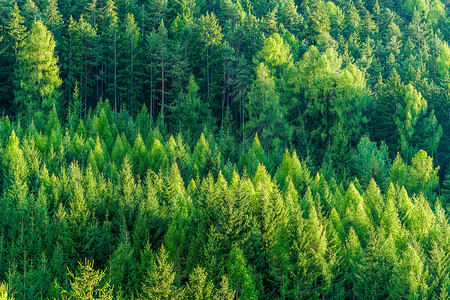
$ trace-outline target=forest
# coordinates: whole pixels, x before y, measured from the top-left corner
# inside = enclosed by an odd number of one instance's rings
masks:
[[[57,299],[219,299],[448,299],[450,295],[450,37],[450,1],[438,0],[49,0],[0,0],[0,300]]]

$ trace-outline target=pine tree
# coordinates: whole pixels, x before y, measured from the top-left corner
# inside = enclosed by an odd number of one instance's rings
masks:
[[[34,21],[41,21],[41,13],[40,9],[33,0],[26,0],[25,4],[23,6],[24,13],[25,19],[25,26],[30,29],[32,26]]]
[[[421,192],[428,197],[431,202],[435,199],[435,191],[438,186],[439,181],[437,173],[440,169],[439,166],[434,169],[433,162],[433,158],[427,155],[425,151],[421,150],[416,153],[412,159],[412,165],[408,169],[409,179],[406,187],[410,193],[417,194]]]
[[[136,105],[138,96],[141,91],[141,87],[139,85],[138,76],[142,75],[138,73],[141,63],[139,60],[141,49],[138,47],[140,38],[140,33],[138,25],[137,25],[133,14],[127,14],[123,27],[123,34],[121,38],[119,50],[122,64],[122,68],[120,76],[121,85],[120,83],[121,98],[126,99],[127,106],[133,110],[137,109]]]
[[[18,7],[16,2],[7,24],[7,29],[13,43],[12,47],[14,51],[14,56],[16,64],[17,62],[19,53],[23,46],[23,40],[27,37],[26,31],[26,27],[22,24],[24,23],[24,19],[20,14],[19,8]]]
[[[2,282],[0,285],[0,298],[3,300],[14,300],[14,299],[11,295],[9,290],[9,286],[6,284]]]
[[[443,206],[447,208],[450,204],[450,173],[448,168],[447,171],[445,174],[445,178],[443,184],[442,182],[440,201],[441,201]]]
[[[142,177],[146,174],[148,167],[147,155],[147,151],[144,143],[140,135],[139,134],[135,141],[134,145],[131,151],[131,162],[133,166],[136,173],[137,174],[138,174]]]
[[[164,163],[166,156],[165,152],[166,152],[164,147],[158,139],[155,139],[152,146],[150,151],[149,158],[150,168],[156,173],[160,171],[160,169],[164,167]]]
[[[218,23],[218,21],[213,11],[210,15],[209,11],[206,15],[202,15],[198,20],[198,30],[199,38],[204,47],[206,53],[202,54],[205,56],[205,72],[204,76],[206,83],[206,101],[211,103],[211,91],[212,79],[213,71],[211,67],[211,56],[212,48],[220,44],[224,36]]]
[[[363,256],[363,250],[359,241],[358,237],[354,231],[353,227],[350,227],[349,233],[346,241],[343,259],[344,268],[348,269],[344,273],[344,277],[345,281],[344,285],[346,290],[352,291],[357,280],[356,276],[357,272],[357,268],[360,263]]]
[[[235,298],[235,291],[230,288],[229,285],[229,281],[227,277],[225,276],[223,276],[221,281],[220,284],[220,288],[216,291],[215,295],[215,299],[220,300],[231,300]]]
[[[108,0],[102,10],[102,21],[99,25],[99,32],[101,32],[101,38],[103,47],[102,52],[103,84],[102,83],[106,98],[114,99],[114,111],[117,116],[120,106],[117,91],[117,72],[118,60],[117,62],[118,54],[118,31],[119,27],[118,23],[117,8],[113,0]]]
[[[187,284],[185,288],[184,296],[187,297],[184,299],[195,300],[204,300],[213,298],[213,293],[214,287],[213,283],[207,280],[207,274],[203,268],[198,267],[193,270],[189,278],[189,282]]]
[[[434,243],[430,252],[429,269],[429,278],[432,278],[428,282],[431,296],[441,299],[443,299],[449,296],[450,288],[450,279],[448,274],[450,258],[447,252],[445,251],[443,246]]]
[[[389,288],[390,296],[394,298],[403,297],[410,299],[414,299],[424,297],[428,294],[428,287],[425,280],[427,276],[427,272],[424,265],[423,258],[419,249],[418,251],[414,245],[409,244],[399,263],[394,266],[392,282]]]
[[[252,272],[247,266],[245,258],[241,249],[237,247],[234,247],[231,252],[227,263],[228,273],[230,280],[230,284],[236,292],[236,296],[240,299],[257,299],[258,295],[255,285]]]
[[[375,235],[369,242],[368,246],[365,250],[361,263],[358,267],[357,274],[357,281],[354,289],[354,293],[357,298],[372,299],[388,298],[390,294],[390,281],[393,274],[394,266],[397,264],[398,258],[396,253],[397,249],[393,240],[392,236],[390,236],[386,239],[379,235]]]
[[[387,147],[385,143],[382,141],[380,147],[377,147],[376,143],[370,141],[368,137],[362,137],[357,147],[357,152],[352,156],[353,170],[354,173],[359,180],[363,188],[366,188],[372,179],[380,186],[383,191],[387,189],[389,178],[389,170],[391,164]]]
[[[69,128],[73,131],[75,131],[78,125],[82,115],[83,110],[83,106],[82,99],[80,92],[80,89],[78,85],[78,81],[76,81],[72,96],[69,102],[68,113],[68,117],[67,117],[69,125]]]
[[[58,10],[58,4],[57,0],[50,0],[45,13],[45,19],[44,23],[50,31],[51,31],[55,38],[55,40],[59,40],[61,38],[63,22],[63,18],[59,11]]]
[[[15,104],[19,107],[25,110],[27,116],[31,117],[34,112],[41,108],[48,111],[53,105],[58,105],[58,101],[59,93],[58,89],[62,82],[59,76],[59,68],[57,65],[57,59],[54,55],[55,43],[53,36],[41,21],[36,21],[33,25],[27,37],[24,41],[24,45],[18,56],[18,67],[15,74],[16,80]]]
[[[195,137],[200,136],[204,128],[211,128],[213,124],[211,117],[211,111],[207,102],[203,101],[198,94],[199,88],[193,75],[190,75],[189,81],[186,94],[182,96],[177,106],[174,107],[174,112],[177,116],[177,120],[180,131],[185,133],[189,136]]]
[[[77,300],[86,299],[95,299],[93,298],[106,300],[113,299],[113,288],[109,284],[109,282],[107,282],[101,286],[101,280],[106,276],[106,271],[96,270],[94,268],[94,262],[88,261],[86,258],[84,264],[80,263],[77,271],[75,274],[69,271],[69,275],[72,277],[71,282],[71,291],[63,291],[63,294],[69,299]]]
[[[149,270],[144,282],[143,289],[143,296],[149,299],[158,299],[162,300],[177,299],[179,293],[176,287],[172,285],[175,279],[175,273],[173,270],[173,264],[168,261],[168,254],[162,245],[156,256],[156,262],[153,268]]]
[[[264,63],[260,63],[256,69],[257,76],[249,94],[249,101],[247,105],[247,109],[249,114],[249,120],[246,125],[246,131],[252,136],[257,133],[261,140],[263,145],[267,147],[272,147],[279,143],[286,144],[289,142],[291,136],[292,130],[291,128],[285,119],[285,112],[279,102],[279,96],[275,88],[275,83],[274,79],[266,65]]]

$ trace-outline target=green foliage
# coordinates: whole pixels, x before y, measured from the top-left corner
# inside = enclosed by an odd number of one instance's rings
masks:
[[[0,0],[0,283],[0,298],[26,299],[112,299],[327,299],[448,298],[450,282],[448,277],[450,230],[446,214],[450,195],[449,175],[438,172],[450,165],[449,23],[443,0],[368,1],[279,0],[217,1],[196,0],[102,1],[20,1]]]
[[[86,260],[84,264],[79,263],[79,266],[75,274],[69,271],[70,276],[72,277],[71,282],[71,291],[63,291],[63,294],[69,299],[94,299],[94,295],[96,299],[113,299],[113,288],[108,284],[110,282],[102,283],[103,278],[105,277],[106,271],[96,270],[95,271],[93,262]]]
[[[379,148],[375,143],[370,141],[368,137],[362,137],[357,147],[357,151],[352,158],[352,163],[355,176],[358,178],[363,188],[365,188],[369,183],[371,179],[374,179],[377,184],[384,190],[386,191],[389,180],[390,161],[386,144],[382,142]]]
[[[264,43],[263,47],[257,56],[259,61],[263,62],[264,64],[272,70],[285,67],[285,66],[293,61],[292,56],[291,51],[289,44],[285,43],[282,37],[278,33],[274,33],[272,36],[268,37]]]
[[[421,190],[427,197],[432,197],[434,191],[438,185],[438,178],[437,174],[440,168],[438,167],[434,168],[433,163],[433,159],[427,155],[426,151],[420,150],[412,159],[412,165],[409,171],[410,176],[410,180],[408,183],[410,192],[418,194]]]
[[[0,286],[0,299],[3,300],[13,300],[15,299],[11,296],[9,296],[9,288],[7,284],[3,283],[1,283]]]
[[[436,196],[435,191],[438,186],[438,182],[439,180],[437,174],[440,168],[441,167],[434,167],[433,162],[433,158],[429,157],[425,151],[419,150],[412,159],[412,165],[407,166],[398,154],[396,159],[395,159],[391,169],[391,182],[392,182],[400,186],[405,186],[410,193],[413,194],[423,193],[431,200],[435,199]]]
[[[290,138],[292,130],[284,117],[285,113],[279,102],[279,96],[275,89],[275,82],[268,68],[264,63],[260,63],[257,67],[257,77],[253,85],[249,94],[249,101],[247,107],[249,114],[249,120],[246,125],[246,129],[250,136],[252,136],[257,133],[261,139],[263,145],[269,147],[273,147],[279,143],[285,144]]]
[[[54,55],[54,51],[56,44],[52,35],[41,21],[36,21],[31,28],[29,34],[23,42],[24,44],[23,48],[19,53],[17,59],[18,68],[16,70],[16,96],[15,103],[21,107],[30,118],[34,112],[41,108],[47,111],[54,105],[57,104],[58,96],[58,88],[62,82],[59,76],[59,68],[57,65],[57,59]]]
[[[173,264],[168,261],[168,255],[163,245],[161,247],[156,256],[155,261],[154,267],[149,271],[145,279],[145,282],[143,286],[143,296],[148,299],[175,299],[179,297],[179,292],[176,287],[172,285],[175,278],[175,274],[173,270]]]
[[[242,299],[257,299],[258,294],[255,286],[252,271],[248,269],[243,253],[238,247],[234,247],[229,256],[227,267],[231,285],[236,292],[236,296]]]
[[[213,125],[211,113],[207,102],[203,101],[198,94],[199,87],[196,82],[193,74],[189,79],[186,95],[181,99],[177,107],[174,108],[177,116],[180,131],[185,133],[189,136],[195,137],[200,136],[205,126],[207,128]]]

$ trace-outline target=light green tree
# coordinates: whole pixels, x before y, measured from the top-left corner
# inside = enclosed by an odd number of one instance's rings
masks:
[[[16,83],[15,104],[24,110],[27,115],[30,116],[39,109],[43,109],[49,111],[53,105],[58,105],[57,101],[59,97],[59,93],[58,88],[62,82],[59,76],[59,68],[57,64],[57,57],[54,56],[54,51],[56,44],[52,34],[41,21],[35,21],[27,37],[24,41],[24,45],[18,56],[18,67],[15,74],[16,78]]]
[[[151,270],[150,269],[143,285],[143,295],[146,299],[165,300],[173,299],[177,299],[179,292],[173,284],[175,277],[175,273],[173,269],[173,265],[168,259],[168,254],[162,245],[156,256],[156,262]]]
[[[257,67],[256,72],[257,77],[252,86],[248,98],[247,111],[248,109],[249,120],[246,125],[246,130],[252,137],[256,132],[264,146],[274,146],[281,142],[287,144],[289,141],[292,133],[292,129],[285,119],[285,110],[280,104],[279,96],[276,90],[274,79],[268,68],[264,63],[260,63]]]
[[[10,295],[9,290],[9,286],[7,284],[3,283],[1,283],[0,286],[0,300],[14,300],[14,298]]]
[[[69,274],[72,278],[70,282],[71,287],[71,291],[63,291],[63,293],[68,299],[73,300],[87,300],[94,299],[113,300],[113,287],[110,286],[109,281],[102,285],[102,281],[105,276],[106,271],[96,270],[94,268],[94,262],[86,259],[84,264],[80,263],[77,271],[74,275],[69,269]]]
[[[241,249],[237,247],[234,247],[230,254],[227,265],[228,273],[230,280],[230,285],[235,289],[236,293],[236,297],[240,299],[251,300],[255,300],[259,297],[256,289],[252,272],[247,265],[244,255]]]

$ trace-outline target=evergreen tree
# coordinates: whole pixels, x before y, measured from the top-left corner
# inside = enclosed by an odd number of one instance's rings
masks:
[[[14,299],[10,294],[9,290],[9,286],[6,284],[2,282],[0,285],[0,296],[2,300],[14,300]]]
[[[230,279],[230,283],[236,292],[236,296],[240,299],[257,299],[258,295],[255,285],[252,272],[248,268],[242,251],[239,247],[234,247],[231,252],[229,256],[227,267],[228,267],[228,274]]]
[[[18,7],[16,2],[7,24],[7,29],[13,43],[12,47],[14,52],[15,63],[17,63],[19,53],[23,46],[23,41],[26,36],[26,27],[22,24],[24,23],[24,19],[20,14],[19,8]]]
[[[279,102],[279,97],[276,91],[274,80],[268,68],[264,63],[260,63],[256,69],[257,77],[249,94],[249,101],[247,107],[249,115],[249,120],[246,125],[246,129],[250,136],[252,136],[257,133],[266,147],[273,147],[279,143],[283,144],[287,144],[290,140],[292,130],[285,120],[284,115],[285,113]]]
[[[178,299],[179,292],[176,287],[172,285],[175,278],[175,274],[173,270],[173,264],[168,261],[168,255],[163,245],[161,247],[156,256],[156,261],[154,266],[148,273],[145,279],[145,282],[143,286],[143,296],[148,299]]]
[[[120,86],[121,96],[126,102],[128,107],[134,110],[136,109],[137,99],[141,90],[138,79],[139,71],[141,62],[139,60],[140,48],[138,47],[140,38],[140,33],[138,25],[137,25],[133,14],[127,14],[123,27],[123,34],[121,37],[119,53],[120,52],[122,67],[120,78]]]
[[[52,35],[41,21],[36,21],[33,25],[27,37],[24,41],[24,48],[19,52],[18,59],[18,67],[15,74],[16,80],[15,105],[24,110],[29,119],[35,111],[41,108],[47,110],[54,105],[58,105],[58,101],[59,93],[58,89],[61,84],[61,80],[59,76],[59,69],[57,65],[57,58],[54,56],[55,42]]]
[[[410,244],[407,248],[398,264],[395,265],[393,272],[394,272],[391,284],[389,288],[390,296],[394,298],[401,297],[412,299],[424,297],[428,294],[428,287],[425,281],[427,274],[420,252],[417,251],[414,246]]]
[[[102,50],[103,83],[102,86],[106,96],[104,97],[114,99],[114,111],[116,115],[119,111],[120,105],[117,92],[117,75],[118,60],[117,62],[118,54],[118,33],[119,27],[118,23],[117,8],[113,0],[108,0],[102,10],[102,19],[99,25],[99,32],[101,32]]]
[[[61,38],[63,22],[63,18],[59,11],[58,10],[58,4],[57,0],[50,0],[45,13],[45,19],[44,23],[50,31],[51,31],[55,38],[55,40],[59,40]]]
[[[106,271],[96,270],[94,268],[94,263],[87,260],[86,259],[84,264],[79,263],[78,271],[75,274],[69,271],[69,275],[72,277],[71,282],[71,291],[63,291],[63,293],[68,299],[72,299],[76,300],[80,299],[94,299],[94,295],[96,299],[105,299],[103,300],[113,299],[113,288],[109,285],[109,281],[105,284],[100,284],[105,275]]]
[[[213,290],[214,286],[211,281],[207,281],[207,274],[203,268],[197,267],[191,274],[187,285],[184,294],[186,298],[184,299],[193,299],[197,300],[210,299],[213,297]]]
[[[387,189],[389,177],[390,161],[387,146],[383,141],[379,147],[377,147],[376,143],[370,141],[368,137],[362,137],[357,147],[357,153],[353,154],[352,160],[354,173],[359,180],[364,189],[369,183],[372,178],[378,184],[383,190]]]

